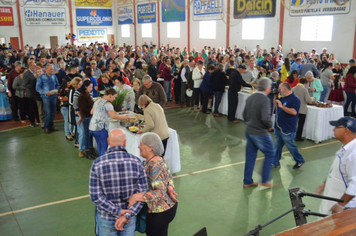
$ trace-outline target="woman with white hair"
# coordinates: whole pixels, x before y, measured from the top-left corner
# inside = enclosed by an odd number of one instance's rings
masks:
[[[132,206],[138,202],[145,202],[148,208],[146,222],[146,236],[167,236],[169,224],[174,218],[176,214],[178,200],[174,197],[178,195],[174,191],[174,182],[167,163],[165,159],[161,156],[164,150],[160,137],[156,133],[149,132],[141,136],[139,148],[140,150],[140,156],[146,159],[145,168],[147,176],[149,191],[133,194],[129,200],[129,207]],[[172,190],[174,192],[173,196],[169,194]]]
[[[162,141],[163,147],[164,147],[164,151],[162,156],[164,156],[166,149],[167,143],[169,136],[169,130],[163,108],[158,104],[153,102],[147,95],[141,95],[138,100],[138,106],[140,106],[143,110],[145,121],[145,127],[142,129],[137,131],[138,134],[149,132],[152,132],[158,134]]]

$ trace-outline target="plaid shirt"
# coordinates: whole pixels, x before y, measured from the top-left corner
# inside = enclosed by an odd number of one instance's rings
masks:
[[[148,186],[145,169],[139,158],[126,152],[125,148],[121,146],[113,146],[104,155],[94,161],[91,168],[90,174],[89,191],[91,200],[97,207],[97,209],[101,216],[103,218],[110,221],[116,221],[120,215],[122,209],[128,209],[132,210],[131,214],[126,212],[125,217],[129,219],[133,216],[137,215],[141,209],[144,203],[139,202],[129,208],[128,207],[128,199],[134,194],[140,192],[144,192],[148,190]]]

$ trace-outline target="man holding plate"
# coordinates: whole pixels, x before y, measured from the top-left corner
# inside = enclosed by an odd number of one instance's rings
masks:
[[[58,130],[54,128],[54,123],[53,123],[55,115],[56,109],[57,97],[59,85],[58,81],[56,77],[53,73],[53,66],[49,64],[46,68],[46,73],[45,73],[41,75],[37,78],[36,87],[36,91],[40,93],[43,103],[44,110],[45,114],[44,119],[45,120],[44,129],[45,133],[49,134],[52,131],[58,131]]]

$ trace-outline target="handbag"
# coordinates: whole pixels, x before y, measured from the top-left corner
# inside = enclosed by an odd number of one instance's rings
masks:
[[[136,220],[136,226],[135,231],[137,231],[141,233],[145,233],[146,231],[146,226],[147,210],[147,206],[148,205],[144,204],[141,210],[137,215]]]

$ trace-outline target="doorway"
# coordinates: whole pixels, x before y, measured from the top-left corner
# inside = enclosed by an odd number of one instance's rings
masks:
[[[115,41],[114,34],[110,34],[106,35],[108,36],[108,43],[109,45],[114,44],[115,46]]]
[[[13,49],[17,50],[21,49],[19,47],[19,38],[17,37],[10,37],[10,42]]]
[[[55,49],[56,47],[57,44],[58,46],[58,36],[50,36],[50,47],[51,49]]]

